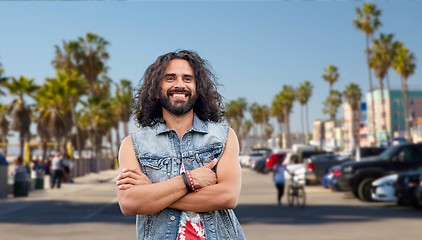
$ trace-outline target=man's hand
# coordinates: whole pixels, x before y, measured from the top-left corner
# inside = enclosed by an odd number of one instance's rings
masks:
[[[216,174],[211,170],[217,163],[217,159],[214,159],[208,164],[202,167],[190,171],[195,187],[195,188],[199,189],[208,186],[213,185],[217,183],[217,179]]]
[[[126,168],[122,170],[122,172],[117,178],[116,184],[119,190],[125,190],[136,185],[141,185],[150,184],[152,183],[149,178],[138,169],[126,169]]]

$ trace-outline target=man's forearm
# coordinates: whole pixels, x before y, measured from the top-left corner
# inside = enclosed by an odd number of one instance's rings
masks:
[[[233,190],[223,184],[217,184],[210,186],[199,189],[199,191],[190,193],[187,194],[172,204],[168,207],[181,210],[197,212],[207,212],[224,209],[230,209],[235,208],[237,204],[238,196]]]

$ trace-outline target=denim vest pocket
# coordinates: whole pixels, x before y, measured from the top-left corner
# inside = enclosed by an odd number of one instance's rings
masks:
[[[200,166],[202,166],[206,165],[212,161],[215,158],[219,159],[222,153],[223,148],[223,144],[221,143],[217,143],[209,145],[197,150],[195,155],[196,157],[196,159]]]
[[[169,178],[167,178],[169,171],[169,162],[172,160],[169,158],[164,158],[156,156],[140,156],[139,159],[142,171],[147,175],[150,180],[154,183],[166,180]]]

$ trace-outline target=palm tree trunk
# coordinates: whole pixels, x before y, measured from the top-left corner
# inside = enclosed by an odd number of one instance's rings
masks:
[[[387,136],[386,129],[386,115],[385,106],[384,91],[383,79],[381,78],[379,78],[379,83],[381,94],[381,116],[383,120],[382,129],[381,127],[383,134],[384,132]],[[388,137],[387,139],[387,145],[388,143]]]
[[[405,137],[407,142],[412,142],[412,137],[410,131],[410,125],[409,121],[410,117],[409,112],[408,95],[407,84],[407,79],[406,79],[402,77],[402,88],[403,102],[405,122],[406,133]]]
[[[128,122],[123,121],[125,122],[123,122],[124,128],[124,132],[125,136],[128,136],[129,135],[128,126]]]
[[[304,132],[304,126],[303,111],[303,105],[301,105],[301,127],[302,135]]]
[[[308,108],[308,104],[306,103],[305,107],[306,107],[305,111],[306,117],[306,142],[309,143],[309,123]]]
[[[110,128],[110,134],[109,132],[110,136],[110,142],[109,140],[110,144],[110,152],[112,157],[114,158],[116,156],[115,154],[113,145],[114,145],[112,137],[112,128]],[[117,142],[118,142],[117,138],[116,141]]]
[[[286,108],[286,110],[284,110],[285,122],[286,141],[286,148],[291,148],[291,139],[290,128],[289,113]]]
[[[116,132],[115,130],[116,142],[116,146],[117,152],[116,157],[119,153],[121,139],[120,141],[119,127],[118,126],[120,125],[117,125]]]
[[[374,140],[375,145],[377,145],[378,140],[377,139],[376,127],[375,120],[375,111],[373,90],[372,77],[371,73],[371,69],[369,65],[370,58],[369,51],[369,41],[370,36],[368,33],[366,36],[366,46],[368,70],[369,84],[371,96],[371,116],[372,114],[371,125],[373,130],[373,134]]]
[[[19,139],[20,143],[20,150],[19,152],[21,157],[25,156],[24,155],[24,136],[25,134],[22,128],[20,131]]]
[[[392,144],[393,129],[392,122],[392,118],[391,113],[390,116],[388,119],[390,128],[389,127],[389,131],[387,131],[387,138],[389,146]],[[386,73],[386,80],[387,88],[389,96],[390,101],[391,99],[390,94],[391,96],[390,87],[390,83],[388,71]],[[391,110],[391,101],[390,103],[390,114],[392,111]]]
[[[76,114],[75,109],[73,104],[72,103],[71,109],[72,119],[76,128],[76,141],[78,154],[79,158],[82,158],[82,154],[81,143],[80,132],[77,123]]]

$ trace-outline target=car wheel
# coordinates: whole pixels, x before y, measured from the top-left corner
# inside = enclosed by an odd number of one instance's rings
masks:
[[[359,185],[358,190],[359,199],[360,199],[363,201],[372,201],[371,190],[372,182],[376,179],[372,178],[367,178],[363,180],[362,180]]]

